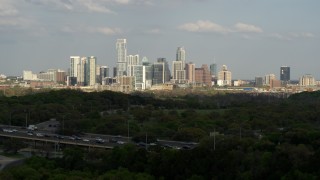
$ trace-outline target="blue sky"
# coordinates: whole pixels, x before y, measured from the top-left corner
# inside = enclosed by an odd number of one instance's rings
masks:
[[[174,59],[177,46],[184,46],[186,50],[186,56],[187,62],[193,61],[198,68],[203,64],[217,63],[219,68],[225,63],[233,74],[233,79],[252,79],[256,76],[262,76],[272,73],[279,77],[280,66],[285,65],[291,67],[291,79],[296,79],[305,74],[311,74],[320,80],[320,10],[320,0],[314,0],[0,0],[0,74],[13,75],[21,75],[23,70],[30,70],[37,72],[51,68],[67,69],[69,65],[69,56],[73,55],[88,56],[97,56],[99,65],[115,66],[116,60],[115,41],[119,38],[126,38],[128,43],[128,54],[139,54],[147,57],[152,63],[159,57],[165,57],[171,63]]]

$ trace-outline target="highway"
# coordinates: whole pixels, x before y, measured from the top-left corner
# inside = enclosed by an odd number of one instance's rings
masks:
[[[80,137],[76,136],[66,136],[58,134],[53,133],[48,131],[39,130],[33,131],[29,131],[23,127],[12,126],[0,125],[0,136],[4,137],[8,137],[28,140],[37,141],[48,143],[56,143],[61,144],[81,146],[97,148],[111,149],[117,146],[121,146],[127,143],[131,143],[136,144],[136,143],[132,142],[130,137],[126,137],[117,135],[93,134],[86,133]],[[164,148],[183,149],[191,149],[197,146],[199,143],[189,142],[176,141],[162,140],[158,140],[157,142],[148,144],[147,145],[143,142],[137,143],[137,145],[143,147],[148,147],[156,145],[160,145]]]

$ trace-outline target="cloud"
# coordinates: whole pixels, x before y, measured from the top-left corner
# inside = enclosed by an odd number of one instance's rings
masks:
[[[91,33],[100,33],[106,35],[114,35],[119,34],[123,31],[119,28],[115,28],[105,27],[97,27],[93,28],[87,28],[87,31]]]
[[[239,32],[243,32],[252,33],[250,32],[257,33],[261,33],[264,31],[261,28],[253,25],[243,23],[239,22],[240,23],[236,23],[235,26],[234,25],[236,31]]]
[[[132,5],[130,4],[137,5],[148,5],[152,4],[153,0],[25,0],[25,2],[30,3],[35,5],[44,6],[47,8],[54,9],[69,11],[74,12],[72,11],[79,12],[85,12],[104,13],[110,13],[115,14],[115,12],[110,9],[112,6],[121,5]]]
[[[288,33],[273,33],[268,36],[274,38],[281,40],[292,41],[290,40],[305,38],[305,39],[308,38],[308,39],[312,38],[316,38],[316,35],[312,34],[314,33],[306,32],[301,32],[299,33],[295,32],[292,32]]]
[[[198,20],[197,22],[193,23],[187,23],[182,25],[178,27],[179,29],[184,30],[190,32],[208,32],[223,33],[227,33],[231,31],[227,28],[213,22],[206,20]]]
[[[112,35],[121,34],[122,32],[123,31],[119,28],[103,27],[92,27],[76,26],[78,27],[72,26],[65,26],[61,28],[60,31],[66,33],[78,33],[76,32],[85,33],[98,33],[103,34],[108,36]]]
[[[19,12],[17,8],[16,9],[12,3],[12,0],[0,0],[0,17],[3,16],[14,16],[18,14]]]

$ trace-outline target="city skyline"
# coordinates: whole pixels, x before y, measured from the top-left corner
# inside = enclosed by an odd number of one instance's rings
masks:
[[[257,76],[263,76],[267,74],[275,74],[279,79],[279,67],[288,65],[291,69],[291,79],[298,79],[305,74],[312,74],[316,79],[320,79],[319,66],[320,55],[317,49],[319,45],[319,14],[318,9],[320,2],[313,0],[302,1],[294,0],[256,2],[251,0],[239,1],[210,1],[206,0],[198,1],[192,0],[180,1],[131,0],[121,1],[114,0],[98,1],[94,0],[88,1],[75,0],[69,1],[39,0],[26,0],[19,2],[7,0],[0,0],[0,51],[2,55],[0,74],[13,75],[21,75],[23,70],[29,69],[38,72],[51,68],[60,68],[66,70],[69,66],[68,60],[71,55],[85,55],[98,57],[100,65],[107,65],[111,68],[116,66],[116,51],[113,43],[120,38],[126,38],[128,42],[128,54],[138,54],[142,57],[146,56],[150,62],[156,62],[156,58],[163,57],[170,63],[176,59],[176,47],[184,47],[186,52],[186,63],[193,62],[198,68],[203,64],[217,63],[219,68],[225,64],[232,73],[233,79],[253,79]]]

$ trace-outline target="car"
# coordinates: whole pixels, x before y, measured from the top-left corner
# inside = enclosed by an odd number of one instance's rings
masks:
[[[126,143],[122,141],[118,141],[115,143],[120,144],[124,144]]]
[[[31,132],[27,132],[27,135],[32,136],[33,136],[33,133]]]
[[[70,137],[67,138],[70,140],[75,140],[75,138],[70,136]]]
[[[82,139],[82,141],[87,142],[91,141],[88,139]]]
[[[3,129],[3,132],[7,132],[11,133],[14,132],[10,129]]]
[[[40,133],[36,133],[36,136],[41,137],[45,136],[44,135]]]
[[[73,138],[75,138],[75,140],[80,140],[83,139],[75,135],[72,135]]]
[[[96,143],[100,143],[101,144],[105,142],[104,140],[98,137],[98,138],[95,139]]]

